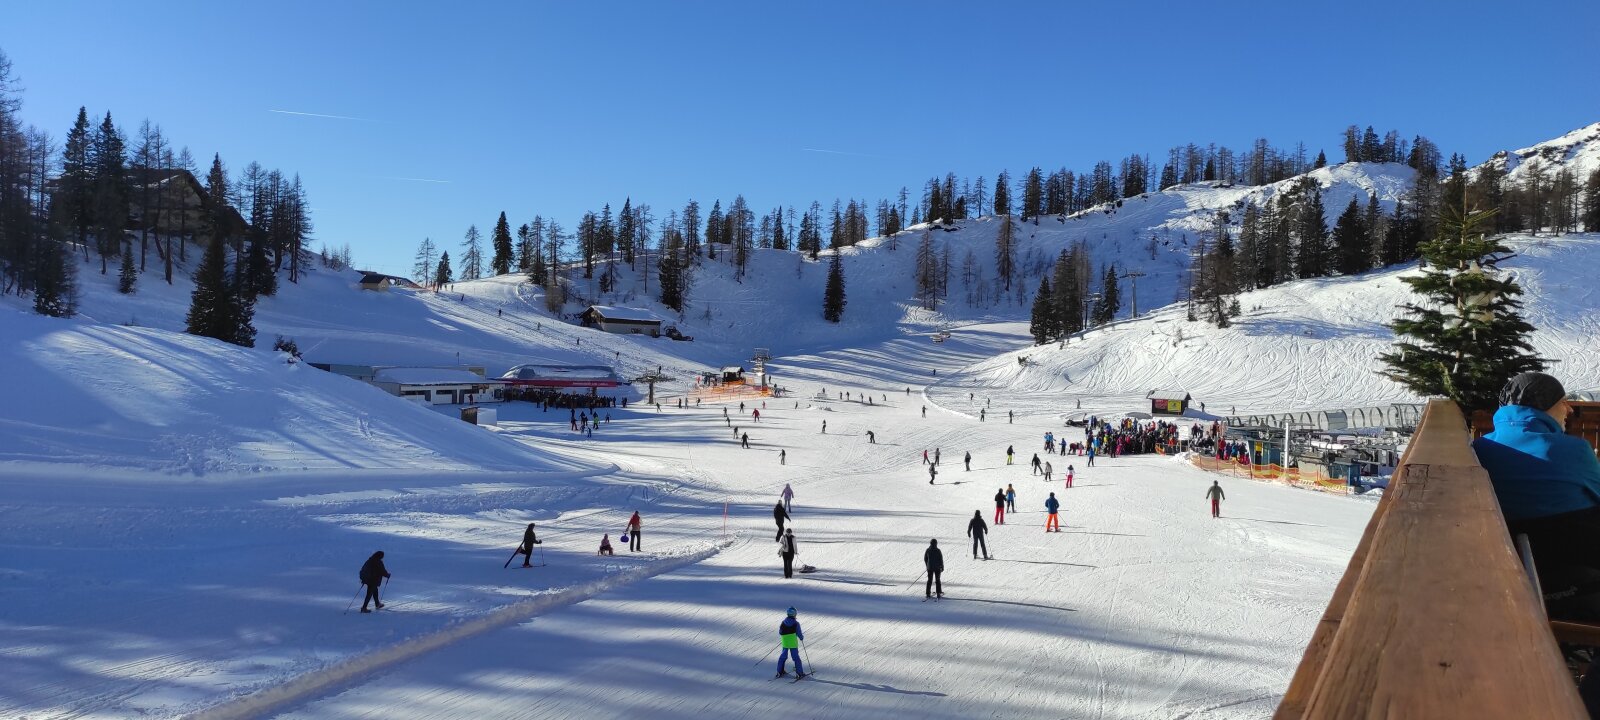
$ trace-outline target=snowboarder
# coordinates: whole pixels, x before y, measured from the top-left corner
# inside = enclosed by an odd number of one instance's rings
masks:
[[[782,677],[788,675],[786,668],[787,661],[791,656],[795,664],[797,677],[803,677],[807,674],[804,671],[799,648],[799,641],[803,639],[803,632],[797,618],[797,610],[791,606],[787,612],[787,616],[780,624],[779,631],[782,650],[775,677]]]
[[[944,568],[942,553],[938,548],[936,539],[931,539],[929,547],[925,550],[924,560],[927,577],[925,592],[926,597],[930,598],[934,597],[934,592],[937,591],[937,596],[942,597],[942,572]]]
[[[1212,487],[1207,490],[1206,496],[1211,502],[1212,518],[1220,518],[1220,501],[1226,498],[1219,484],[1215,479]]]
[[[1031,462],[1032,473],[1036,475],[1042,473],[1042,463],[1037,453],[1034,453]]]
[[[875,444],[875,432],[868,430],[866,434],[869,440],[869,444]]]
[[[782,502],[786,513],[790,510],[794,493],[789,483],[786,483],[781,495]],[[784,451],[780,450],[780,457],[782,457]]]
[[[741,443],[743,448],[748,449],[750,446],[748,433],[743,433],[741,436]]]
[[[613,548],[609,539],[609,532],[603,535],[598,554],[604,556],[614,556]]]
[[[988,554],[984,538],[989,526],[981,519],[981,511],[975,511],[974,517],[969,522],[967,533],[973,540],[973,555],[976,560],[981,546],[984,560],[990,559]]]
[[[934,481],[937,474],[937,469],[935,465],[929,464],[928,468],[930,479],[928,484],[934,484]]]
[[[1015,512],[1015,499],[1016,495],[1014,489],[1011,484],[1008,483],[1006,491],[1006,510],[1009,512]]]
[[[382,609],[384,605],[379,598],[379,587],[385,578],[391,577],[383,562],[384,552],[380,550],[371,555],[361,568],[359,574],[360,582],[366,587],[366,593],[360,613],[370,613],[368,602],[374,603],[376,609]]]
[[[970,451],[966,451],[964,460],[966,471],[970,471],[971,456]]]
[[[1065,487],[1069,489],[1073,486],[1075,471],[1073,466],[1069,464],[1066,475]]]
[[[1007,459],[1006,464],[1009,465],[1013,464],[1014,450],[1012,446],[1008,446],[1006,453],[1006,457]]]
[[[531,559],[534,545],[542,544],[542,541],[537,539],[535,531],[535,523],[529,523],[525,531],[521,545],[519,547],[519,553],[525,554],[525,560],[521,567],[530,567]]]
[[[1046,461],[1043,466],[1043,472],[1044,480],[1047,482],[1051,481],[1053,472],[1053,468],[1050,462]]]
[[[994,497],[995,503],[995,517],[994,521],[996,525],[1004,524],[1004,518],[1006,511],[1006,497],[1005,492],[997,489],[997,493]]]
[[[1055,532],[1060,532],[1058,513],[1060,502],[1055,498],[1055,494],[1051,492],[1045,504],[1047,511],[1047,521],[1045,526],[1046,532],[1050,532],[1053,526]]]
[[[782,541],[784,533],[784,525],[786,520],[790,519],[787,509],[783,501],[776,503],[773,512],[775,521],[777,525],[777,532],[775,537],[775,541]]]
[[[638,511],[635,511],[628,523],[626,530],[630,546],[630,551],[640,551],[642,548],[641,531],[642,522]]]
[[[780,555],[783,561],[784,573],[784,578],[792,578],[793,572],[793,559],[798,553],[796,542],[792,529],[787,529],[781,537],[780,542]]]

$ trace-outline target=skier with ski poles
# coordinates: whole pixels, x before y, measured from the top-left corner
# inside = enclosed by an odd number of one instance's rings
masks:
[[[973,540],[973,556],[976,560],[981,546],[984,560],[990,559],[984,538],[988,528],[987,524],[981,519],[981,511],[975,511],[974,516],[969,522],[967,533]]]
[[[1041,461],[1037,453],[1035,453],[1032,458],[1031,462],[1032,474],[1036,475],[1042,473],[1042,466]]]
[[[1006,453],[1006,457],[1007,459],[1006,464],[1009,465],[1013,464],[1014,449],[1012,446],[1008,446]]]
[[[1006,508],[1007,512],[1015,512],[1015,502],[1016,494],[1012,485],[1008,483],[1005,496],[1006,498]]]
[[[924,559],[927,580],[925,588],[925,599],[935,597],[934,592],[937,591],[937,596],[942,598],[942,572],[944,568],[942,553],[938,548],[936,539],[931,539],[929,547],[925,550]]]
[[[1053,472],[1052,464],[1048,461],[1045,461],[1043,467],[1043,472],[1044,480],[1047,482],[1051,481]]]
[[[1045,504],[1048,513],[1045,528],[1046,532],[1050,532],[1053,527],[1055,532],[1060,532],[1058,513],[1060,504],[1052,491]]]
[[[366,589],[366,595],[360,610],[361,613],[370,613],[368,606],[369,601],[375,605],[375,609],[381,609],[385,606],[379,598],[379,585],[387,578],[391,577],[383,562],[384,552],[380,550],[371,555],[363,565],[359,573],[359,579]]]
[[[1206,496],[1211,502],[1212,518],[1220,518],[1220,501],[1226,498],[1217,480],[1213,480],[1213,486],[1206,491]]]
[[[797,610],[791,606],[787,611],[786,617],[780,624],[779,631],[782,650],[775,678],[789,675],[786,668],[787,660],[792,657],[796,668],[797,680],[806,676],[801,658],[799,641],[803,639],[803,631],[797,618]]]
[[[774,516],[777,527],[777,533],[774,541],[783,540],[785,520],[790,519],[785,503],[781,501],[775,504],[773,511]]]
[[[542,541],[538,540],[535,531],[535,523],[529,523],[525,531],[521,545],[519,547],[519,553],[526,555],[524,562],[521,567],[531,567],[531,558],[533,553],[534,545],[542,544]]]
[[[1006,496],[1004,492],[997,489],[997,493],[994,497],[995,503],[995,517],[994,521],[996,525],[1004,524],[1004,518],[1006,511]]]

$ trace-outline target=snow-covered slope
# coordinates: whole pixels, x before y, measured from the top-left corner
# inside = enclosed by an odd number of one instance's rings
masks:
[[[1378,354],[1390,348],[1394,336],[1385,326],[1412,295],[1400,278],[1418,272],[1414,267],[1398,267],[1354,277],[1299,281],[1239,296],[1244,314],[1226,329],[1186,320],[1184,306],[1174,305],[1135,321],[1112,324],[1064,344],[1016,350],[945,377],[929,394],[954,409],[968,408],[968,392],[1006,398],[1006,404],[1024,406],[1031,412],[1058,414],[1073,410],[1120,412],[1143,409],[1145,393],[1157,389],[1185,389],[1214,414],[1332,409],[1417,401],[1408,391],[1379,374]],[[1600,389],[1600,369],[1592,360],[1600,354],[1600,294],[1592,290],[1591,271],[1600,265],[1600,233],[1553,237],[1515,236],[1508,241],[1519,256],[1502,267],[1515,274],[1525,291],[1525,314],[1537,329],[1532,342],[1541,355],[1556,361],[1553,371],[1572,390]]]
[[[8,399],[0,408],[0,470],[14,478],[22,474],[142,471],[193,476],[278,470],[318,470],[366,468],[544,470],[571,466],[528,447],[405,401],[370,386],[287,361],[287,355],[245,349],[199,337],[153,329],[60,320],[0,309],[0,367],[7,368]]]
[[[1505,181],[1508,185],[1522,183],[1534,160],[1547,178],[1563,168],[1570,170],[1580,183],[1600,167],[1600,121],[1575,130],[1560,137],[1514,151],[1499,151],[1478,167],[1491,166],[1497,167],[1506,173]]]

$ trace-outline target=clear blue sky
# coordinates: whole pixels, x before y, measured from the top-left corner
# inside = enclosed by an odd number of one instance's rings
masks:
[[[662,215],[693,197],[706,206],[742,192],[756,211],[842,197],[880,199],[949,171],[972,178],[1032,167],[1088,169],[1094,162],[1194,141],[1243,148],[1258,135],[1286,148],[1301,140],[1338,160],[1338,133],[1350,122],[1424,136],[1476,163],[1494,150],[1524,146],[1600,120],[1600,87],[1592,45],[1600,16],[1595,0],[1503,3],[1415,2],[799,2],[475,3],[365,2],[57,2],[9,2],[0,13],[0,44],[23,81],[24,119],[62,137],[80,104],[112,115],[130,133],[147,117],[206,165],[214,151],[235,171],[251,160],[303,176],[313,208],[318,242],[352,245],[358,265],[403,273],[424,235],[453,250],[471,222],[487,232],[502,209],[516,226],[540,212],[572,228],[583,211],[632,196]]]

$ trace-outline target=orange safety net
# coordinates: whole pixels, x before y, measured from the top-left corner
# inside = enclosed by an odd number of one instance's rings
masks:
[[[1285,468],[1275,464],[1253,465],[1241,457],[1236,460],[1222,460],[1209,456],[1191,455],[1190,460],[1196,467],[1208,471],[1225,473],[1235,477],[1245,477],[1255,480],[1275,482],[1331,493],[1349,494],[1349,487],[1345,480],[1331,477],[1320,472],[1295,468]]]

